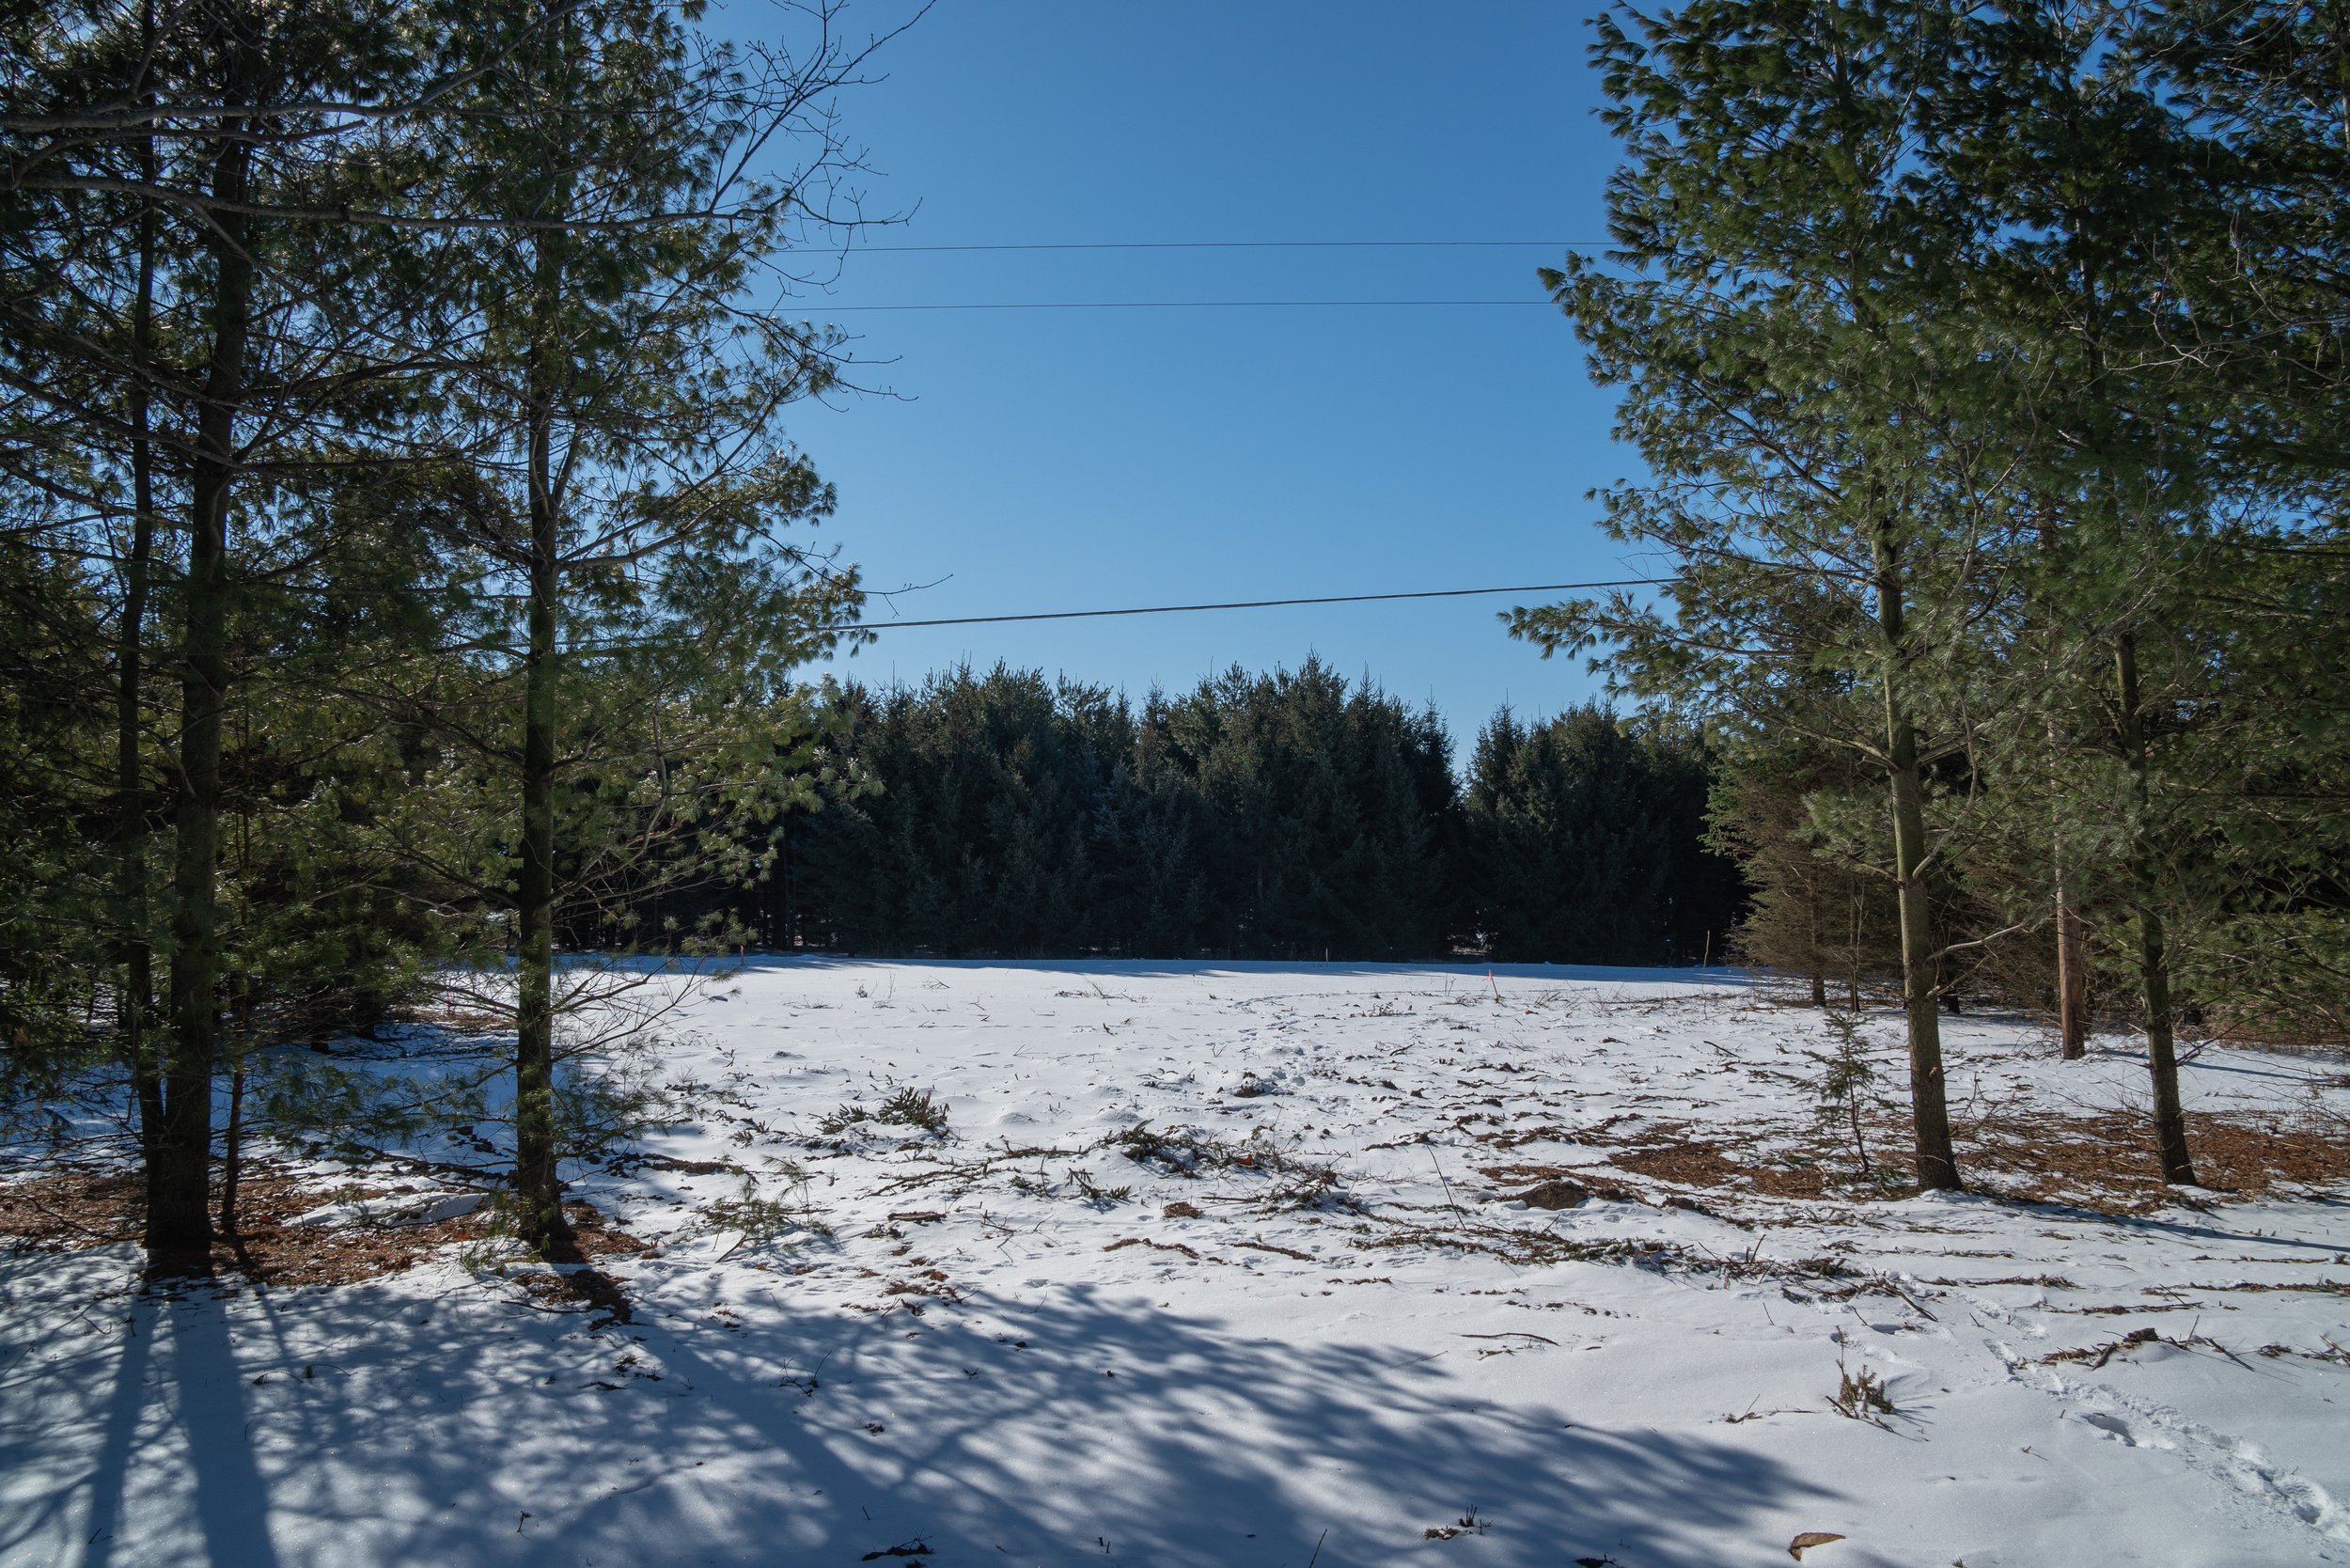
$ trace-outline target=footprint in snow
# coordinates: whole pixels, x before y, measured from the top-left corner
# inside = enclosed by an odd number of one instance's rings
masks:
[[[2125,1419],[2104,1412],[2092,1411],[2081,1414],[2080,1419],[2127,1447],[2165,1450],[2174,1449],[2176,1445],[2157,1438],[2142,1438]]]

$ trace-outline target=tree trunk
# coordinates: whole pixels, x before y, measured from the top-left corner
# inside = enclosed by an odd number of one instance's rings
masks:
[[[1805,889],[1805,901],[1807,918],[1807,949],[1810,1006],[1825,1012],[1827,1009],[1824,957],[1820,933],[1820,914],[1816,883],[1808,883]]]
[[[140,218],[137,282],[133,319],[133,377],[129,408],[133,512],[131,541],[124,566],[123,599],[118,664],[117,785],[119,797],[118,880],[123,973],[118,1004],[118,1027],[133,1086],[143,1163],[152,1171],[151,1152],[163,1121],[161,1086],[145,1033],[153,1000],[153,956],[149,929],[146,787],[141,714],[145,629],[154,534],[153,452],[149,432],[153,334],[152,307],[159,217],[152,199],[143,202]],[[158,177],[151,135],[144,140],[140,167],[149,185]],[[144,33],[151,44],[153,27],[150,0]]]
[[[2065,877],[2065,860],[2060,808],[2051,824],[2051,876],[2054,896],[2057,970],[2057,1001],[2061,1059],[2074,1060],[2085,1058],[2087,1031],[2087,985],[2085,942],[2082,925],[2072,902]],[[2058,764],[2059,738],[2057,722],[2052,715],[2046,724],[2052,778]]]
[[[210,1274],[212,1233],[208,1198],[220,947],[216,884],[221,794],[222,725],[227,682],[227,524],[240,403],[244,393],[254,267],[247,246],[247,223],[233,208],[244,199],[250,156],[242,120],[231,118],[215,159],[212,188],[225,205],[211,217],[215,274],[211,362],[197,418],[196,452],[191,473],[190,537],[181,630],[181,715],[168,996],[171,1036],[164,1074],[161,1126],[152,1146],[145,1239],[150,1273],[160,1277]],[[227,94],[232,102],[242,88],[242,57]]]
[[[243,1141],[245,1067],[240,1059],[232,1069],[230,1076],[230,1099],[223,1150],[219,1228],[222,1234],[234,1242],[239,1231],[238,1204],[243,1170]]]
[[[2062,808],[2052,808],[2049,843],[2057,950],[2057,1005],[2061,1059],[2076,1060],[2085,1058],[2088,1028],[2085,933],[2067,885]],[[2044,682],[2051,693],[2055,690],[2060,652],[2060,619],[2052,612],[2044,612],[2048,621],[2047,650],[2044,661]],[[2061,740],[2057,717],[2052,711],[2045,723],[2049,776],[2056,792],[2061,793]],[[2060,539],[2052,520],[2044,520],[2038,533],[2043,555],[2055,563]]]
[[[1846,894],[1847,938],[1844,951],[1845,966],[1846,1011],[1857,1015],[1862,1006],[1860,977],[1862,959],[1861,942],[1864,930],[1863,894],[1856,888]]]
[[[2157,905],[2155,880],[2147,840],[2150,794],[2148,745],[2143,726],[2134,635],[2125,632],[2116,640],[2115,652],[2122,748],[2130,777],[2130,819],[2127,848],[2148,1034],[2157,1152],[2166,1183],[2198,1185],[2189,1152],[2178,1079],[2165,925]]]
[[[555,492],[553,363],[559,352],[548,341],[564,282],[559,236],[550,235],[538,242],[537,283],[542,329],[529,364],[528,449],[529,523],[527,634],[521,792],[523,861],[519,880],[516,1149],[515,1182],[523,1240],[540,1255],[557,1261],[576,1260],[576,1245],[562,1211],[558,1133],[555,1109],[552,977],[555,880],[554,804],[557,660],[556,603],[560,588],[559,504]]]
[[[1956,1189],[1962,1186],[1950,1134],[1935,980],[1939,961],[1923,874],[1926,848],[1922,788],[1915,727],[1903,698],[1902,681],[1905,646],[1904,586],[1896,549],[1881,533],[1876,547],[1878,614],[1887,653],[1884,690],[1888,779],[1892,813],[1904,1004],[1910,1057],[1916,1179],[1925,1189]]]
[[[2088,1009],[2085,935],[2081,920],[2069,899],[2060,858],[2055,874],[2058,1009],[2062,1059],[2075,1060],[2085,1058],[2088,1029]]]
[[[554,810],[556,659],[555,568],[556,529],[553,513],[534,496],[522,777],[522,865],[520,870],[518,1032],[515,1180],[524,1240],[540,1253],[553,1258],[568,1249],[571,1240],[562,1213],[553,1086],[552,958],[554,910]]]

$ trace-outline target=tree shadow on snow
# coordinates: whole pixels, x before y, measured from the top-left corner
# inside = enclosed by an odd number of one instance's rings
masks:
[[[75,1506],[13,1542],[45,1562],[235,1565],[286,1563],[849,1564],[895,1547],[932,1549],[921,1561],[1241,1565],[1340,1568],[1404,1560],[1549,1564],[1603,1557],[1630,1568],[1715,1568],[1727,1549],[1834,1500],[1759,1449],[1762,1439],[1581,1425],[1574,1410],[1490,1403],[1456,1374],[1470,1349],[1428,1357],[1383,1344],[1252,1341],[1211,1320],[1085,1291],[1054,1291],[1043,1304],[935,1303],[923,1318],[791,1312],[736,1327],[674,1298],[707,1282],[672,1277],[629,1325],[602,1329],[467,1287],[432,1300],[400,1283],[187,1301],[165,1309],[155,1344],[93,1346],[76,1377],[42,1378],[43,1427],[82,1432]],[[1475,1522],[1439,1545],[1424,1532]]]

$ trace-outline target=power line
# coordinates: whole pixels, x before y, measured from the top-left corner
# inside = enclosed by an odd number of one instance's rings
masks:
[[[1271,600],[1000,615],[861,623],[856,629],[861,631],[1050,620],[1320,604],[1448,598],[1486,595],[1655,586],[1649,578],[1587,582],[1279,599]]]
[[[1412,248],[1511,248],[1575,249],[1599,248],[1610,243],[1598,241],[1378,240],[1310,240],[1303,241],[1109,242],[851,245],[855,254],[1225,249]]]
[[[1550,301],[1519,299],[1325,300],[1197,300],[898,304],[828,306],[816,313],[936,311],[1007,311],[1205,308],[1450,307],[1467,306],[1549,307]]]

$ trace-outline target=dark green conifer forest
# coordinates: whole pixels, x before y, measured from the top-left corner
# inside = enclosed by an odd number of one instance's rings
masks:
[[[1482,733],[1463,779],[1440,721],[1309,657],[1293,672],[1222,674],[1177,698],[1152,693],[1139,707],[1101,689],[1006,668],[950,671],[912,689],[838,688],[823,710],[817,796],[769,830],[755,884],[730,894],[713,886],[701,909],[764,948],[807,947],[887,955],[1394,961],[1482,956],[1510,961],[1668,965],[1724,955],[1743,894],[1733,862],[1705,848],[1707,754],[1691,733],[1629,726],[1594,708],[1529,727],[1505,712]]]

